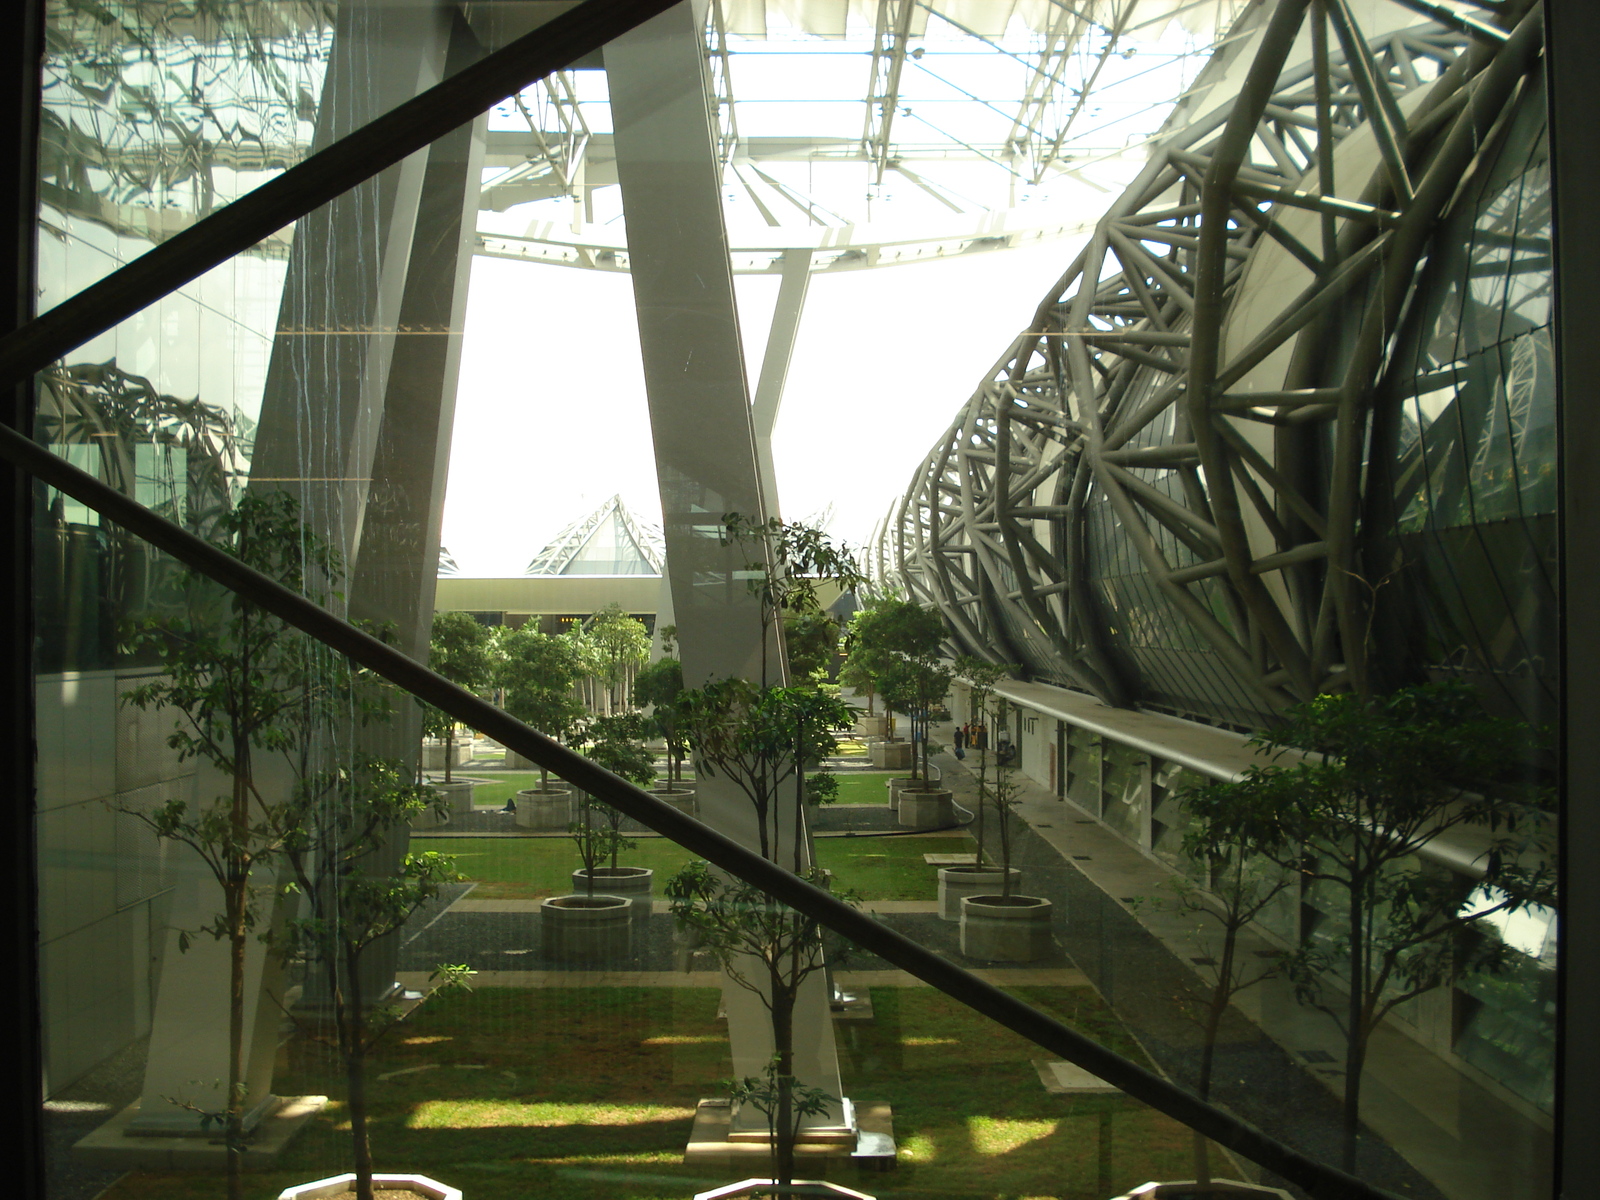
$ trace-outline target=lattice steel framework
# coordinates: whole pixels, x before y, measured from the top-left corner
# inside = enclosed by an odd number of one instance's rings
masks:
[[[1048,659],[1057,679],[1119,706],[1142,700],[1138,673],[1115,643],[1114,630],[1140,618],[1096,595],[1087,558],[1115,553],[1154,584],[1185,647],[1232,681],[1232,711],[1249,719],[1329,689],[1368,686],[1377,667],[1367,660],[1373,595],[1384,579],[1362,556],[1369,436],[1381,371],[1439,218],[1503,131],[1515,98],[1537,79],[1542,31],[1540,6],[1521,2],[1484,9],[1417,2],[1368,6],[1365,29],[1346,0],[1285,0],[1249,15],[1256,27],[1213,63],[1203,112],[1174,123],[1142,173],[1101,218],[1085,248],[919,469],[880,533],[879,569],[946,614],[960,648],[992,659],[1035,664]]]

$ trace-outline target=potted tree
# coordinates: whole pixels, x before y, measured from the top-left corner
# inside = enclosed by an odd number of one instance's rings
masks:
[[[671,879],[665,888],[675,918],[714,954],[736,984],[759,995],[771,1019],[774,1059],[761,1075],[742,1080],[735,1092],[764,1114],[773,1153],[774,1179],[784,1188],[793,1182],[795,1148],[806,1113],[824,1111],[838,1099],[807,1090],[794,1074],[794,1010],[803,985],[826,965],[818,924],[741,881],[724,878],[704,863],[691,863]],[[804,815],[808,796],[828,795],[826,771],[807,780],[805,766],[837,752],[833,731],[849,725],[850,707],[814,686],[771,686],[765,653],[759,682],[737,678],[713,682],[683,694],[683,712],[701,774],[724,776],[748,799],[754,816],[760,854],[823,886],[827,875],[812,864]],[[770,635],[785,616],[820,611],[815,590],[828,578],[853,589],[863,582],[851,556],[818,531],[775,521],[755,525],[731,513],[724,520],[725,539],[761,543],[762,559],[749,565],[751,591],[759,598],[763,635]],[[778,818],[778,799],[782,788],[794,789],[793,825]]]
[[[584,892],[544,899],[540,905],[542,954],[554,961],[588,961],[626,957],[630,949],[632,898],[596,891],[596,879],[608,857],[614,865],[619,851],[633,848],[635,843],[623,835],[616,824],[603,815],[614,810],[585,798],[578,817],[567,830],[577,849],[582,866],[573,876],[575,883],[581,883]]]
[[[967,896],[993,893],[1018,886],[1022,871],[1009,865],[1004,871],[987,860],[987,838],[992,801],[991,764],[987,738],[974,748],[977,759],[978,798],[973,824],[973,833],[976,845],[973,865],[941,868],[938,873],[939,916],[946,922],[960,921],[962,899]],[[994,700],[996,684],[1009,673],[1004,667],[972,658],[963,658],[958,664],[958,672],[970,682],[969,700],[973,714],[987,714]]]
[[[935,706],[942,703],[954,673],[933,651],[914,654],[893,657],[880,677],[880,684],[887,703],[892,696],[908,712],[912,729],[912,771],[906,782],[892,792],[895,797],[900,825],[921,828],[945,827],[954,822],[953,793],[934,779],[931,758],[931,724]],[[924,610],[937,621],[937,614]]]
[[[1029,962],[1049,954],[1052,948],[1051,927],[1053,904],[1046,898],[1017,894],[1011,863],[1016,818],[1013,809],[1020,791],[1010,766],[996,759],[994,781],[988,793],[999,852],[1000,890],[965,896],[960,901],[960,943],[962,953],[970,958],[992,961]]]
[[[440,612],[435,615],[432,626],[429,665],[433,670],[467,690],[482,691],[491,687],[495,666],[494,639],[489,629],[465,612]],[[449,799],[445,812],[471,812],[474,782],[453,780],[457,724],[455,720],[433,706],[423,704],[423,728],[426,737],[440,743],[444,780],[435,786]],[[420,821],[429,822],[433,815],[432,810],[426,808],[416,815]],[[428,747],[425,743],[423,766],[427,766]]]
[[[633,700],[636,705],[651,709],[646,721],[649,729],[662,739],[666,751],[667,773],[664,780],[657,780],[651,790],[663,799],[686,812],[694,812],[694,790],[684,779],[683,766],[690,749],[682,703],[684,690],[681,663],[674,655],[666,654],[639,672],[634,681]]]
[[[318,773],[298,786],[282,851],[303,902],[303,914],[288,924],[287,944],[323,973],[330,1011],[313,1028],[332,1027],[328,1039],[345,1074],[354,1169],[351,1173],[284,1191],[281,1200],[349,1194],[360,1200],[373,1200],[375,1185],[387,1191],[404,1190],[431,1196],[441,1186],[426,1177],[400,1174],[374,1175],[369,1133],[367,1062],[371,1051],[397,1026],[403,1010],[396,1004],[376,1005],[362,991],[362,960],[369,948],[394,935],[420,906],[437,897],[442,884],[458,879],[452,859],[434,852],[405,855],[397,872],[385,860],[389,844],[422,811],[440,801],[428,788],[410,782],[401,763],[358,757],[350,766]],[[464,966],[440,966],[432,974],[430,992],[466,986],[472,972]]]
[[[270,1101],[264,1081],[245,1078],[245,974],[252,941],[263,933],[263,905],[276,895],[275,878],[285,840],[295,832],[293,781],[307,777],[313,740],[337,718],[366,718],[387,710],[380,693],[354,688],[348,662],[242,596],[225,592],[195,572],[180,575],[184,595],[180,613],[145,620],[124,632],[127,647],[154,649],[163,664],[161,676],[124,694],[124,701],[144,709],[176,709],[181,716],[167,743],[182,760],[197,760],[225,782],[225,791],[190,803],[180,797],[152,812],[121,808],[146,823],[158,837],[190,846],[220,890],[221,910],[199,929],[179,934],[180,950],[201,934],[228,944],[228,1061],[211,1099],[180,1098],[176,1101],[222,1129],[230,1200],[242,1197],[242,1160],[250,1132],[247,1113],[259,1113]],[[300,522],[296,500],[287,493],[247,493],[233,510],[220,517],[213,544],[297,591],[324,602],[344,572],[339,554]]]
[[[877,692],[883,696],[889,724],[885,741],[873,745],[873,766],[890,769],[908,768],[910,781],[926,782],[926,747],[921,755],[914,753],[922,724],[932,703],[943,698],[944,690],[938,687],[939,654],[945,635],[944,624],[937,612],[907,600],[888,597],[856,613],[852,621],[850,658],[875,681]],[[903,711],[911,718],[913,739],[908,743],[893,738],[893,711]],[[924,696],[939,691],[924,707]],[[949,675],[942,681],[947,689]]]
[[[591,802],[583,804],[582,821],[603,822],[609,831],[607,845],[609,865],[596,865],[586,861],[583,869],[574,873],[574,886],[592,894],[594,890],[634,900],[636,916],[649,917],[653,875],[649,868],[618,865],[619,851],[635,848],[635,843],[622,835],[622,813],[610,805]],[[598,764],[643,788],[652,783],[656,776],[654,759],[645,746],[646,723],[638,713],[624,713],[593,718],[584,725],[582,736],[586,755]]]
[[[578,646],[569,638],[543,634],[528,624],[501,639],[500,683],[505,692],[506,712],[559,742],[566,740],[579,728],[586,711],[572,691],[583,669]],[[519,791],[516,796],[516,823],[521,828],[558,831],[567,829],[575,818],[571,788],[552,784],[547,770],[541,766],[539,787]]]

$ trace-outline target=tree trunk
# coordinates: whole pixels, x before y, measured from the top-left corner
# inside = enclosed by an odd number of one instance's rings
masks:
[[[452,782],[452,768],[454,737],[454,726],[453,721],[446,730],[444,753],[444,781],[447,785]]]
[[[1350,890],[1349,918],[1350,922],[1349,992],[1345,1030],[1347,1040],[1342,1113],[1343,1139],[1343,1168],[1350,1173],[1355,1172],[1360,1119],[1360,1090],[1365,1041],[1362,1018],[1364,996],[1366,989],[1366,914],[1361,884],[1357,875]]]
[[[775,1117],[772,1127],[775,1179],[779,1186],[787,1186],[793,1182],[796,1134],[793,1112],[793,983],[779,978],[778,972],[773,972],[772,1016],[775,1052],[776,1078],[778,1092]]]
[[[373,1200],[372,1177],[373,1170],[370,1142],[365,1067],[365,1021],[359,971],[359,953],[346,953],[345,968],[350,992],[349,1003],[343,1006],[341,1037],[345,1042],[344,1049],[357,1200]]]
[[[249,781],[250,761],[248,740],[234,739],[234,773],[230,813],[232,843],[224,857],[228,877],[224,883],[229,945],[229,1045],[228,1078],[224,1115],[228,1200],[242,1200],[243,1105],[244,1079],[243,1056],[244,1025],[244,988],[247,945],[250,865],[246,849],[249,836]]]

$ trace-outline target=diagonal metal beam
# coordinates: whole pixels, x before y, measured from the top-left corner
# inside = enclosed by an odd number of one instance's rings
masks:
[[[13,385],[366,179],[377,174],[483,112],[669,8],[679,0],[586,0],[580,4],[320,151],[18,329],[0,338],[0,386]]]
[[[862,141],[863,151],[874,164],[874,183],[881,186],[889,160],[893,122],[898,104],[900,81],[908,46],[910,24],[916,0],[879,0]]]

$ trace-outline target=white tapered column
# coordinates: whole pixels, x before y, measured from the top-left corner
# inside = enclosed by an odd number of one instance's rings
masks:
[[[705,4],[688,0],[610,44],[605,53],[631,269],[662,504],[667,570],[686,686],[738,676],[756,680],[780,681],[780,656],[762,644],[759,612],[743,572],[753,549],[722,546],[718,536],[724,513],[764,518],[768,510],[759,474],[748,386],[738,327],[704,65]],[[795,1019],[796,1074],[802,1083],[838,1097],[841,1089],[825,984],[820,972],[807,981]],[[735,1075],[759,1075],[773,1054],[770,1023],[760,999],[731,983],[724,987]],[[749,800],[724,780],[701,778],[696,782],[701,818],[754,849],[759,843]],[[843,1118],[838,1110],[813,1123],[837,1126]],[[793,810],[779,816],[780,828],[792,828]]]

